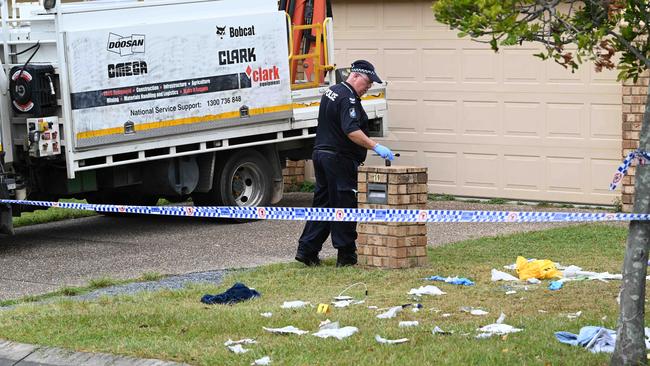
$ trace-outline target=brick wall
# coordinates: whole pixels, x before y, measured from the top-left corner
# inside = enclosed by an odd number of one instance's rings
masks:
[[[622,136],[622,158],[639,147],[639,136],[641,129],[645,107],[648,86],[649,74],[646,72],[635,82],[628,80],[623,83],[622,118],[623,123]],[[621,198],[622,204],[622,208],[624,212],[632,212],[634,199],[635,163],[629,170],[627,174],[623,179],[621,185],[622,194]]]
[[[304,182],[305,174],[305,161],[303,160],[298,161],[286,160],[285,163],[285,168],[283,169],[284,191],[294,191],[300,188]]]
[[[360,265],[367,266],[389,268],[404,268],[428,265],[426,227],[424,223],[409,223],[387,222],[385,223],[359,223],[357,245]],[[359,170],[358,196],[359,208],[390,209],[426,209],[427,196],[427,168],[407,167],[377,167],[361,166]],[[371,203],[371,188],[374,184],[379,185],[385,185],[386,203],[382,204]]]

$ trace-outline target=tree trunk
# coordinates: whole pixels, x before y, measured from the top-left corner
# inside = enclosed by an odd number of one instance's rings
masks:
[[[648,244],[650,237],[650,221],[632,221],[629,226],[629,230],[623,268],[623,279],[620,292],[620,314],[617,329],[617,338],[615,350],[610,362],[611,365],[646,365],[647,361],[644,332],[645,289],[648,255]],[[650,213],[650,164],[637,165],[635,177],[635,190],[634,213]],[[650,151],[650,89],[649,85],[640,138],[640,150]]]

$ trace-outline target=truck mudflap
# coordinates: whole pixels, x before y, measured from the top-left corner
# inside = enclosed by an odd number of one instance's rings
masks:
[[[14,232],[12,214],[12,208],[10,204],[0,203],[0,234],[14,235]],[[3,172],[5,172],[3,163],[4,159],[4,152],[0,151],[0,199],[11,199],[9,189],[7,186],[7,179]]]
[[[14,235],[14,231],[12,217],[12,210],[11,205],[7,204],[0,204],[0,234]]]
[[[10,204],[0,203],[0,234],[14,235],[12,213],[12,208]],[[10,199],[9,191],[7,189],[4,177],[0,173],[0,199]]]

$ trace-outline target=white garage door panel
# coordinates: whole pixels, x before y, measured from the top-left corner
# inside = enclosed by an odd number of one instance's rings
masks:
[[[396,164],[426,166],[429,170],[429,192],[469,196],[611,204],[618,195],[607,190],[611,177],[619,163],[621,147],[621,88],[613,72],[596,73],[589,65],[573,73],[551,62],[544,62],[531,55],[540,51],[533,47],[503,49],[496,55],[486,45],[455,37],[457,33],[434,21],[429,1],[406,1],[334,0],[336,61],[338,65],[345,66],[356,59],[367,59],[374,63],[383,79],[388,80],[389,118],[389,133],[386,144],[402,154]],[[378,159],[370,158],[368,164],[380,163]]]

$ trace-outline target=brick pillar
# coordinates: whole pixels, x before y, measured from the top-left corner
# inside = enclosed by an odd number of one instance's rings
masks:
[[[285,160],[285,168],[283,169],[284,191],[295,191],[300,188],[304,181],[305,173],[305,160],[294,161],[290,160]]]
[[[358,230],[357,248],[359,264],[363,266],[390,268],[409,268],[428,264],[427,248],[426,223],[386,223],[359,223]],[[359,208],[388,209],[425,209],[428,196],[427,181],[427,169],[415,167],[383,167],[361,166],[358,172],[358,196]],[[385,203],[373,203],[382,198],[381,190],[385,192]]]
[[[648,72],[644,72],[638,79],[636,83],[631,80],[624,81],[623,85],[622,116],[623,125],[622,132],[622,156],[621,161],[632,151],[638,148],[639,144],[639,137],[642,125],[648,88]],[[627,174],[623,179],[620,186],[622,191],[622,210],[625,212],[632,212],[634,199],[634,190],[636,163],[629,169]]]

